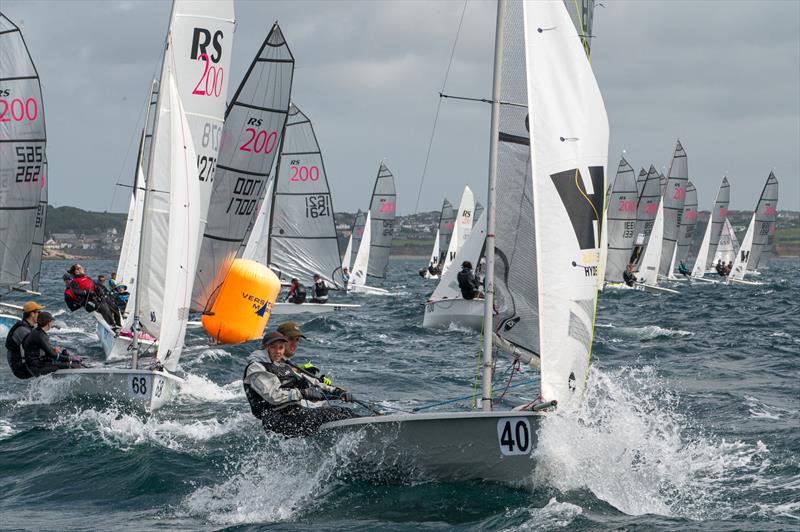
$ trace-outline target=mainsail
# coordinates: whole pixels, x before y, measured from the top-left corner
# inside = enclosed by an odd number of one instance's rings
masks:
[[[722,231],[723,226],[727,218],[728,207],[730,198],[730,186],[726,177],[723,177],[711,215],[708,253],[706,257],[697,257],[705,261],[703,267],[706,270],[712,267],[712,262],[715,255]]]
[[[263,231],[270,212],[260,207],[273,199],[265,195],[271,180],[271,170],[280,146],[288,111],[294,66],[294,59],[277,22],[267,35],[227,108],[219,156],[206,228],[204,234],[193,292],[192,309],[200,311],[211,308],[216,292],[223,283],[233,261],[241,251],[242,244],[256,226]],[[264,244],[256,248],[266,258],[268,240],[254,231],[255,238]],[[267,216],[261,223],[253,223],[255,216]]]
[[[746,264],[749,269],[755,269],[762,259],[763,254],[769,243],[769,238],[771,234],[770,229],[774,229],[777,212],[778,190],[778,182],[773,172],[770,172],[763,189],[754,214],[754,229],[752,247]]]
[[[46,161],[41,176],[42,182],[41,193],[35,221],[35,230],[30,259],[25,280],[30,282],[30,289],[36,292],[39,288],[41,264],[42,258],[46,225],[48,197],[47,164]]]
[[[576,391],[580,394],[585,383],[593,333],[599,259],[609,131],[607,117],[600,92],[577,34],[562,3],[554,2],[509,3],[504,17],[505,25],[500,100],[514,105],[501,105],[498,159],[495,289],[497,293],[498,322],[494,330],[503,342],[541,357],[541,391],[543,398],[565,406]]]
[[[754,240],[754,232],[756,224],[756,213],[754,212],[741,245],[736,253],[729,276],[732,279],[742,280],[746,274],[748,261],[749,261]]]
[[[456,212],[449,201],[445,198],[442,208],[439,226],[439,253],[438,264],[444,264],[450,243],[455,227]]]
[[[370,205],[371,229],[371,244],[370,257],[367,275],[380,278],[385,277],[391,249],[396,208],[396,192],[393,174],[382,161],[376,178]]]
[[[667,276],[671,273],[670,266],[675,253],[681,224],[684,205],[686,198],[688,183],[688,160],[684,149],[678,139],[670,165],[664,191],[662,197],[664,215],[664,227],[660,265],[658,267],[658,275]]]
[[[686,188],[686,197],[683,210],[681,217],[681,223],[678,235],[676,257],[677,263],[683,262],[688,267],[688,257],[693,239],[697,220],[697,208],[698,204],[696,187],[689,181]]]
[[[144,220],[139,253],[139,275],[135,307],[143,328],[160,341],[156,358],[170,371],[175,368],[181,352],[204,224],[216,160],[225,106],[227,78],[233,27],[233,2],[229,0],[207,3],[176,0],[173,7],[161,77],[161,94],[158,100],[152,152],[146,177],[147,189],[143,209]]]
[[[605,271],[605,280],[609,282],[623,283],[622,274],[626,268],[633,247],[637,210],[637,200],[636,177],[633,169],[623,156],[620,161],[608,203],[606,219],[607,225],[606,236],[608,240]]]
[[[474,196],[469,186],[466,186],[462,194],[458,209],[455,214],[455,224],[441,269],[443,274],[449,270],[459,251],[469,237],[472,230],[473,221],[472,217],[474,209]]]
[[[658,173],[653,165],[651,165],[638,200],[637,209],[637,217],[636,228],[634,234],[634,245],[629,262],[633,264],[635,269],[639,264],[648,244],[653,225],[661,198],[660,189],[660,178]]]
[[[38,284],[38,278],[42,247],[33,243],[42,241],[38,234],[44,231],[44,219],[41,215],[41,202],[44,197],[46,212],[46,135],[43,103],[39,77],[19,28],[0,12],[0,108],[0,287],[14,286],[26,281]]]
[[[275,186],[272,200],[268,265],[285,280],[296,277],[310,282],[313,275],[318,274],[326,281],[338,287],[343,287],[340,253],[333,214],[332,199],[321,153],[311,122],[293,103],[290,108],[277,166]]]
[[[644,186],[647,180],[648,172],[645,168],[641,168],[637,180],[637,190],[638,196],[641,196],[644,189]]]
[[[349,282],[348,283],[348,288],[365,285],[367,277],[367,272],[371,251],[371,212],[367,211],[365,216],[360,239],[353,265]]]
[[[638,276],[638,280],[647,285],[654,286],[658,284],[658,279],[659,265],[662,259],[662,246],[664,226],[664,210],[663,201],[658,204],[657,213],[650,237],[650,243],[647,247],[639,265]]]

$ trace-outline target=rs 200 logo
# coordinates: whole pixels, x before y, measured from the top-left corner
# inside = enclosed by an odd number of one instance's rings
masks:
[[[215,64],[219,62],[222,56],[222,46],[223,34],[222,30],[218,30],[212,35],[210,31],[204,28],[195,27],[193,31],[193,35],[190,58],[196,60],[199,56],[205,55]],[[208,51],[209,45],[213,48],[213,54]]]

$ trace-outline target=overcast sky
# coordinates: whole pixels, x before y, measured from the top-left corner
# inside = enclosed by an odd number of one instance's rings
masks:
[[[609,168],[612,178],[623,149],[632,166],[668,167],[676,138],[680,138],[688,155],[690,178],[698,187],[701,209],[709,209],[723,174],[731,180],[731,209],[753,209],[767,175],[773,168],[780,183],[779,208],[800,210],[800,1],[603,1],[595,16],[592,64],[607,106],[611,129]],[[366,208],[379,164],[384,157],[397,178],[399,214],[413,213],[438,97],[463,5],[463,1],[260,2],[237,0],[231,95],[275,19],[279,21],[296,60],[293,100],[312,120],[321,146],[337,212]],[[116,181],[131,182],[146,93],[159,60],[169,13],[168,1],[2,1],[2,12],[20,26],[41,77],[46,110],[51,204],[98,210],[126,211],[129,190],[115,187]],[[484,201],[488,163],[489,105],[445,100],[442,106],[419,210],[438,210],[445,195],[456,204],[465,183]],[[490,97],[495,3],[469,0],[447,87],[447,93],[478,97]]]

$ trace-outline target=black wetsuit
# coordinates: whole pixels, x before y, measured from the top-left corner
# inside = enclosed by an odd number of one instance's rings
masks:
[[[54,372],[59,369],[64,369],[72,367],[68,356],[57,353],[52,349],[47,333],[38,327],[30,332],[23,342],[22,347],[24,351],[25,363],[27,367],[33,376],[39,376],[48,374]]]
[[[464,268],[458,273],[457,278],[458,284],[462,294],[462,297],[467,300],[471,300],[478,296],[480,292],[480,283],[470,268]]]
[[[32,330],[32,326],[23,320],[18,321],[9,331],[5,342],[5,346],[7,350],[7,358],[9,366],[16,377],[20,379],[27,379],[33,376],[25,364],[25,360],[22,349],[22,343]]]
[[[316,432],[322,424],[333,421],[352,418],[360,416],[348,408],[331,406],[312,408],[303,407],[300,401],[288,401],[281,404],[275,404],[260,395],[250,383],[248,371],[254,364],[258,364],[270,373],[278,378],[281,390],[304,390],[311,386],[308,380],[285,364],[274,364],[265,360],[250,363],[245,369],[243,383],[244,390],[254,416],[261,420],[263,428],[267,431],[275,432],[288,437],[308,436]]]
[[[306,291],[304,285],[298,282],[297,284],[291,287],[289,292],[287,295],[286,301],[291,303],[300,304],[305,303],[306,299]]]
[[[626,285],[632,287],[635,283],[637,279],[634,273],[626,270],[623,273],[623,280]]]

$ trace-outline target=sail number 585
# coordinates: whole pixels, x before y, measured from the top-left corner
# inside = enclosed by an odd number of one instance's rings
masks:
[[[500,450],[503,455],[521,455],[530,454],[532,447],[532,433],[529,420],[525,417],[516,417],[512,418],[499,418],[497,425],[498,442]]]

